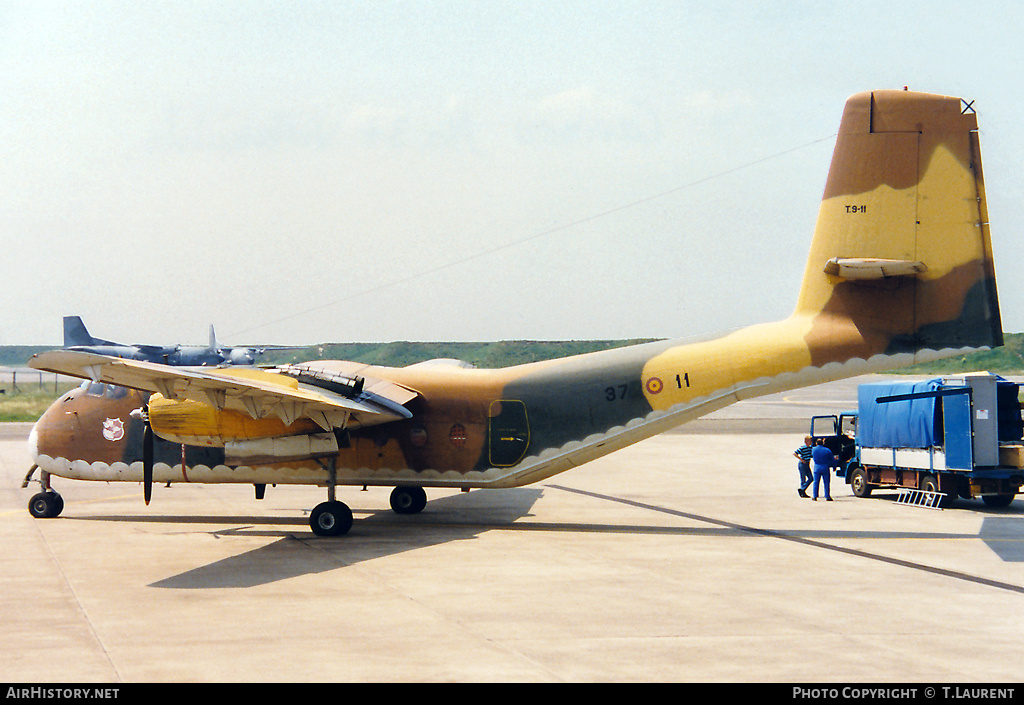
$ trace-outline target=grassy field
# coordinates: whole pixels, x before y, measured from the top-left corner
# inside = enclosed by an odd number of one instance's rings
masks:
[[[0,396],[0,422],[34,422],[59,396],[78,385],[74,384],[59,384],[55,392],[53,384],[41,388],[37,385],[27,385],[23,388],[19,383],[19,389],[12,389],[10,385],[0,385],[3,392]]]

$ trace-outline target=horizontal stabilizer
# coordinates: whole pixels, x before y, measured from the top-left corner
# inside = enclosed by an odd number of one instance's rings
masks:
[[[836,258],[829,259],[824,269],[825,273],[834,276],[848,280],[873,280],[896,277],[914,276],[928,270],[923,262],[917,261],[872,258]]]

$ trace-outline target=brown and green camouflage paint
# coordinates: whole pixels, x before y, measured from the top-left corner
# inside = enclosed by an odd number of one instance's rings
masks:
[[[750,327],[704,339],[664,341],[498,370],[480,370],[444,365],[397,368],[367,367],[360,373],[415,390],[419,395],[408,404],[413,418],[339,433],[336,480],[341,484],[420,485],[473,487],[523,485],[566,470],[741,399],[1003,344],[975,115],[962,112],[960,99],[902,91],[879,91],[855,95],[846,104],[796,309],[787,320]],[[119,458],[116,480],[141,477],[141,444],[134,426],[115,450],[81,434],[98,434],[107,410],[69,403],[47,412],[37,427],[38,462],[46,471],[86,479],[111,479],[111,458]],[[190,481],[324,484],[328,475],[323,461],[307,460],[253,467],[224,467],[213,449],[184,470]],[[851,281],[825,271],[835,258],[876,259],[921,263],[925,270],[915,275]],[[156,473],[156,481],[179,481],[183,473],[170,462]],[[58,414],[75,413],[78,431],[71,437]]]

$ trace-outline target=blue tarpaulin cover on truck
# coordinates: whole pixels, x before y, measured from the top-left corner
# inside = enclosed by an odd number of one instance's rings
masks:
[[[858,390],[858,411],[857,436],[862,447],[925,448],[942,444],[941,420],[936,412],[941,402],[935,397],[930,397],[877,404],[876,399],[891,396],[935,391],[943,387],[940,378],[926,381],[862,384]]]

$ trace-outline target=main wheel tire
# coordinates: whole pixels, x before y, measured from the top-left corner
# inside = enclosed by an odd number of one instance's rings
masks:
[[[919,489],[925,492],[935,493],[940,495],[937,501],[937,506],[943,508],[947,507],[954,500],[950,494],[940,492],[938,478],[933,475],[926,475],[919,480]]]
[[[1015,494],[1000,494],[996,495],[983,495],[982,499],[985,505],[992,508],[1004,508],[1010,505],[1013,501],[1015,497]]]
[[[31,515],[36,518],[52,518],[58,516],[62,511],[64,507],[64,502],[62,497],[58,493],[51,491],[47,491],[36,494],[32,497],[28,504],[28,508]]]
[[[947,474],[942,477],[943,483],[946,485],[945,496],[942,506],[946,508],[950,507],[956,503],[960,496],[958,485],[955,478],[952,478]]]
[[[420,512],[425,508],[427,500],[426,494],[422,487],[414,486],[399,486],[394,488],[390,496],[390,503],[393,510],[399,514],[415,514]]]
[[[849,480],[852,493],[857,497],[862,498],[867,498],[872,494],[873,487],[868,481],[868,477],[865,469],[859,466],[850,470]]]
[[[353,524],[353,516],[349,507],[341,502],[329,501],[317,505],[311,513],[309,523],[315,535],[322,536],[339,536],[348,533]]]

